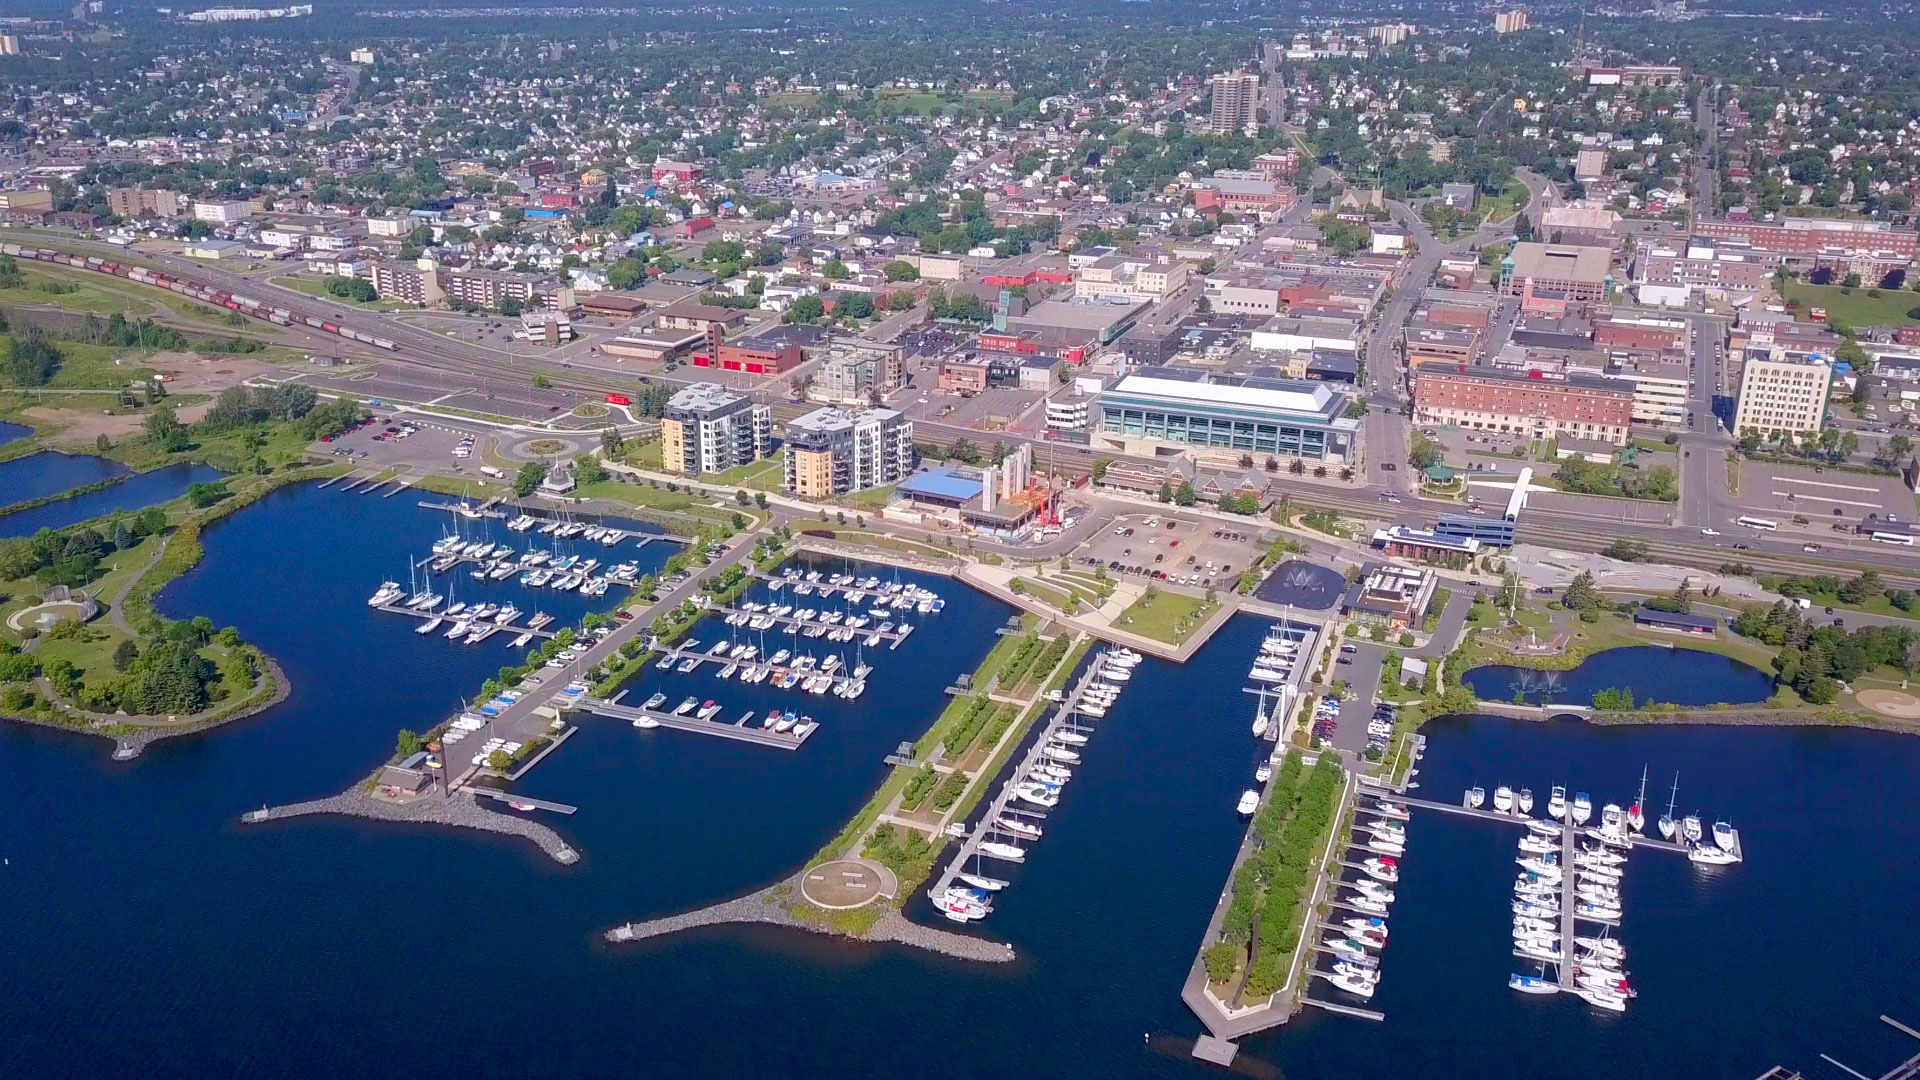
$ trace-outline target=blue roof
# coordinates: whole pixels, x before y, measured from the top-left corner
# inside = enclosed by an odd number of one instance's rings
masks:
[[[896,490],[905,494],[922,494],[935,497],[966,500],[981,494],[983,486],[980,480],[959,475],[949,468],[941,468],[915,474],[900,482]]]

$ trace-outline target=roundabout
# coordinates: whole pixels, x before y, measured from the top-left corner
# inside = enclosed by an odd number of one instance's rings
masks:
[[[843,859],[824,863],[803,872],[800,879],[800,891],[807,902],[819,908],[830,910],[846,910],[865,906],[882,897],[891,897],[897,892],[898,884],[893,872],[881,864],[862,859]]]
[[[514,461],[525,462],[548,460],[558,456],[570,457],[588,450],[590,446],[589,440],[576,436],[557,437],[548,434],[528,436],[510,441],[501,436],[498,452],[501,456]]]

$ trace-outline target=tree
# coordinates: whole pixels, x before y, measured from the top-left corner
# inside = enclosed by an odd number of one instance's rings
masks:
[[[399,760],[403,761],[423,749],[423,742],[420,735],[410,729],[401,729],[397,736],[395,757]]]
[[[1672,598],[1676,606],[1675,610],[1680,614],[1690,614],[1693,594],[1690,577],[1684,577],[1674,591]]]
[[[626,290],[634,288],[638,283],[643,272],[643,265],[636,259],[629,257],[617,260],[608,266],[606,273],[607,283],[615,290]]]
[[[44,385],[61,366],[63,356],[58,349],[37,330],[29,329],[9,341],[4,360],[4,373],[11,383],[18,386],[35,387]]]
[[[1416,432],[1413,437],[1408,459],[1409,465],[1416,469],[1424,470],[1440,463],[1443,457],[1443,448],[1437,443]]]
[[[852,276],[852,271],[843,261],[836,258],[828,261],[822,268],[823,275],[830,281],[839,281],[844,280]]]
[[[513,487],[516,496],[524,498],[532,493],[546,477],[548,466],[541,462],[529,462],[522,465],[515,477]]]
[[[1196,494],[1190,481],[1183,481],[1173,493],[1172,500],[1178,506],[1187,507],[1194,506],[1196,499]]]
[[[534,374],[530,380],[531,387],[535,389],[549,389],[553,386],[550,378],[542,374]]]
[[[1174,495],[1173,489],[1169,483],[1163,481],[1159,486],[1157,493],[1158,500],[1162,503],[1168,503],[1172,502]]]
[[[602,450],[604,455],[610,458],[616,458],[624,451],[624,439],[618,429],[609,427],[602,432]]]
[[[782,323],[816,323],[825,315],[824,303],[818,295],[807,295],[799,298],[792,302],[782,315]]]
[[[917,269],[909,262],[895,259],[888,262],[882,268],[883,275],[888,282],[909,282],[918,280],[920,275]]]
[[[1914,443],[1911,437],[1904,434],[1895,434],[1887,441],[1887,452],[1889,457],[1897,463],[1905,460],[1912,455],[1914,448]]]
[[[1568,586],[1562,596],[1562,605],[1571,610],[1587,610],[1600,603],[1600,598],[1596,589],[1594,575],[1589,571],[1582,571]]]
[[[116,646],[112,656],[112,662],[116,671],[125,672],[133,661],[140,655],[138,649],[131,640],[123,640]]]
[[[170,405],[161,405],[150,414],[144,424],[144,433],[164,451],[171,453],[190,449],[193,445],[191,437],[185,425],[180,422]]]
[[[863,293],[851,293],[839,299],[836,306],[836,314],[857,319],[870,318],[874,313],[874,304],[871,296]]]

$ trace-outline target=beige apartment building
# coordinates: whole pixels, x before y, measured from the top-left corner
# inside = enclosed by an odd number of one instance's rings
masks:
[[[1825,360],[1748,359],[1743,370],[1735,420],[1735,432],[1818,431],[1821,427],[1831,384],[1831,367]]]

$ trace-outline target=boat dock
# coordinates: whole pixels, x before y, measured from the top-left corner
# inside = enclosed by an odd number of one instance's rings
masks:
[[[515,808],[526,807],[567,815],[571,815],[577,812],[577,807],[571,805],[544,800],[481,785],[470,785],[465,789],[476,795],[488,797],[512,805],[517,804]]]
[[[778,625],[800,628],[819,626],[827,630],[848,629],[839,623],[824,623],[816,619],[799,619],[792,616],[776,616],[770,611],[755,612],[727,606],[716,605],[707,609],[709,613],[716,613],[726,616],[740,615],[747,619],[760,618],[772,619]],[[891,631],[881,631],[874,627],[868,627],[852,630],[854,638],[865,641],[876,635],[883,641],[889,642],[889,648],[897,648],[915,628],[910,625],[902,624],[901,628]]]
[[[747,726],[755,714],[750,712],[734,721],[704,720],[690,714],[679,715],[666,711],[618,704],[607,700],[582,697],[575,707],[605,717],[630,721],[648,717],[661,727],[724,738],[787,750],[796,750],[817,730],[817,726],[797,735],[792,732],[778,732],[769,728]]]
[[[480,641],[501,632],[530,633],[539,638],[553,638],[556,632],[529,626],[492,623],[488,622],[476,627],[470,627],[470,631],[479,630],[482,634]],[[428,611],[407,607],[403,600],[380,605],[374,609],[379,611],[410,616],[426,621],[436,618],[458,621],[462,616],[447,616],[437,611]]]
[[[1087,687],[1099,678],[1104,663],[1097,655],[1050,717],[1041,724],[1026,753],[1008,774],[1000,789],[927,893],[936,901],[952,887],[956,878],[979,852],[979,845],[991,835],[1006,832],[993,824],[1002,816],[1011,815],[1044,819],[1045,813],[1041,809],[1014,806],[1015,790],[1026,776],[1038,767],[1054,734],[1062,729],[1082,733],[1089,730],[1072,723],[1077,707]]]
[[[1394,793],[1388,788],[1376,786],[1370,778],[1363,778],[1368,794],[1377,798],[1388,799],[1415,808],[1439,811],[1478,819],[1511,824],[1524,828],[1530,820],[1551,821],[1546,818],[1533,818],[1523,815],[1430,800]],[[1685,855],[1689,849],[1685,844],[1637,834],[1631,834],[1631,845]],[[1739,852],[1736,832],[1735,853]]]
[[[421,501],[418,505],[423,508],[441,510],[455,513],[461,516],[476,519],[487,519],[504,520],[509,516],[505,511],[496,508],[497,499],[486,502],[477,507],[467,503],[448,503]]]

